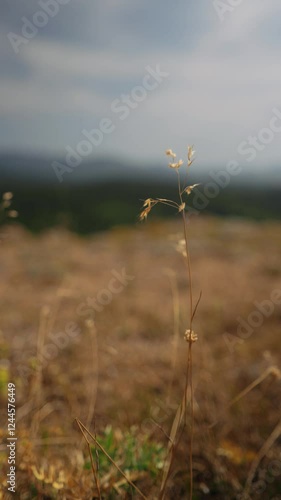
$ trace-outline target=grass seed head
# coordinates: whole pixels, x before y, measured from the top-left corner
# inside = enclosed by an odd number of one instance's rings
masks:
[[[169,167],[175,169],[181,168],[179,167],[183,164],[183,160],[181,158],[178,162],[170,163],[169,162]]]
[[[197,335],[193,330],[191,332],[190,329],[187,329],[184,335],[184,338],[187,342],[192,343],[196,342],[198,340],[198,336]]]
[[[145,200],[143,204],[143,207],[151,207],[152,201],[154,201],[150,198],[149,198]]]
[[[191,147],[189,144],[188,149],[188,167],[193,163],[194,159],[193,157],[195,153],[194,146],[192,145]]]
[[[186,246],[185,239],[180,239],[177,243],[176,248],[177,252],[179,252],[183,257],[187,257],[186,248]]]
[[[141,212],[139,216],[139,220],[142,221],[146,220],[148,215],[150,211],[151,210],[147,208],[145,209]]]
[[[11,218],[17,218],[18,216],[18,212],[15,210],[11,210],[8,212],[8,216]]]
[[[185,194],[190,195],[193,190],[194,189],[200,185],[201,184],[196,183],[196,184],[189,186],[185,188],[184,193],[187,193]]]
[[[139,216],[139,220],[141,221],[146,220],[148,215],[152,209],[159,201],[160,200],[149,198],[145,200],[143,204],[143,209]]]
[[[172,149],[167,149],[165,152],[167,156],[170,156],[175,159],[176,157],[176,153],[173,152]]]
[[[2,197],[3,201],[10,201],[13,197],[13,193],[11,192],[5,192]]]

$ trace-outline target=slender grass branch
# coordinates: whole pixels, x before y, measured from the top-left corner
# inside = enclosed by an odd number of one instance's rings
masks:
[[[176,154],[170,149],[166,151],[166,155],[172,159],[169,167],[176,170],[179,202],[163,198],[149,199],[145,200],[142,211],[140,215],[140,220],[145,220],[153,207],[158,203],[167,205],[173,208],[177,208],[182,217],[184,240],[184,255],[187,267],[187,271],[189,298],[188,302],[189,316],[189,328],[185,333],[185,339],[188,343],[185,383],[184,394],[175,416],[170,433],[166,458],[164,466],[163,477],[159,497],[160,500],[164,498],[167,484],[170,475],[175,452],[180,440],[183,431],[187,426],[187,418],[188,414],[187,410],[189,394],[190,392],[190,426],[189,455],[188,459],[190,480],[189,487],[189,498],[192,499],[193,487],[193,444],[194,422],[193,368],[192,347],[193,343],[197,340],[197,336],[193,331],[193,321],[199,304],[201,299],[201,292],[195,307],[193,307],[193,287],[187,223],[187,217],[185,209],[184,195],[189,195],[198,184],[191,186],[187,186],[182,190],[181,179],[179,169],[184,164],[182,160],[176,161]],[[193,162],[194,151],[193,146],[188,146],[187,167],[189,168]]]

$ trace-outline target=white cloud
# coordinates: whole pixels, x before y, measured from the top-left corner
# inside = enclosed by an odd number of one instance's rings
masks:
[[[8,79],[0,81],[0,93],[1,97],[0,104],[0,112],[4,114],[20,114],[31,115],[43,113],[49,114],[70,113],[92,112],[94,114],[102,114],[108,103],[108,101],[96,93],[87,91],[78,87],[58,88],[45,85],[43,79],[39,82],[34,80],[23,85],[22,81],[17,81]]]
[[[280,13],[279,0],[257,0],[250,2],[243,1],[221,24],[209,7],[204,14],[209,17],[209,29],[196,47],[187,50],[157,49],[119,52],[113,48],[91,50],[41,37],[30,42],[21,53],[21,62],[25,64],[33,77],[27,81],[3,80],[0,86],[1,103],[0,108],[1,113],[30,114],[82,114],[107,116],[110,112],[111,99],[119,98],[124,83],[124,94],[130,84],[137,85],[145,74],[145,66],[160,64],[161,69],[170,73],[170,77],[130,114],[128,120],[118,125],[116,132],[108,140],[108,148],[133,155],[135,148],[140,156],[156,157],[160,147],[168,147],[174,137],[177,147],[182,141],[198,142],[202,150],[201,156],[205,162],[222,162],[232,158],[237,144],[250,133],[266,125],[272,108],[281,104],[280,92],[281,78],[279,54],[262,43],[259,29],[264,18]],[[105,0],[102,11],[109,10],[114,18],[115,6],[114,0]],[[266,161],[277,157],[278,144],[268,148]],[[95,89],[95,80],[108,83],[105,91],[99,86]],[[128,0],[123,0],[122,4],[129,8],[127,4]]]
[[[104,78],[118,80],[124,80],[130,78],[136,78],[142,76],[146,65],[158,61],[159,53],[142,53],[132,59],[131,55],[114,52],[114,49],[108,50],[93,50],[70,46],[65,44],[46,41],[40,41],[35,44],[31,44],[23,54],[24,61],[31,66],[34,72],[38,72],[42,74],[51,72],[58,76],[62,75],[65,77],[79,77]],[[164,55],[160,54],[162,59]]]
[[[233,11],[225,13],[224,19],[221,23],[218,17],[213,24],[213,32],[208,41],[213,43],[211,45],[213,48],[217,45],[229,43],[234,43],[237,45],[245,44],[245,49],[249,45],[256,45],[256,49],[260,44],[261,40],[259,38],[259,29],[266,18],[274,18],[274,16],[280,16],[281,8],[279,0],[267,0],[266,4],[263,0],[255,0],[253,3],[246,0],[242,0],[240,4],[233,8]],[[205,42],[203,39],[203,46]]]

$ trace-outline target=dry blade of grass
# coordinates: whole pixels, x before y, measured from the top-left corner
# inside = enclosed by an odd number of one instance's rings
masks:
[[[281,373],[279,369],[275,366],[271,366],[265,370],[261,375],[250,384],[242,391],[229,403],[228,407],[230,407],[236,403],[242,398],[244,397],[252,390],[270,375],[273,375],[280,379],[281,377]]]
[[[262,459],[267,453],[274,443],[279,437],[281,434],[281,419],[261,448],[259,452],[256,457],[252,463],[246,482],[244,490],[242,496],[242,500],[247,500],[249,497],[250,490],[257,470]],[[252,382],[235,397],[227,406],[228,409],[238,402],[247,395],[251,391],[260,384],[268,377],[272,375],[276,377],[279,381],[281,378],[281,372],[279,368],[275,366],[270,366],[258,377]],[[212,428],[220,422],[218,421],[209,426]]]
[[[92,454],[90,443],[85,432],[86,431],[92,438],[95,442],[95,439],[89,432],[86,428],[78,418],[75,418],[76,422],[87,444],[88,450],[90,457],[91,465],[98,494],[99,500],[102,500],[101,493],[99,479],[98,473],[95,466]]]
[[[86,439],[90,455],[92,467],[92,469],[96,480],[96,474],[92,456],[90,445],[90,443],[86,436],[86,433],[90,436],[94,443],[105,455],[123,477],[126,481],[144,500],[148,500],[147,498],[131,480],[127,476],[118,465],[110,456],[104,448],[93,435],[84,425],[78,418],[75,419],[80,430],[85,438]]]
[[[281,379],[281,372],[278,367],[274,366],[270,366],[258,377],[229,402],[226,408],[230,408],[244,397],[251,391],[266,379],[268,376],[273,375],[279,380]],[[209,428],[212,428],[216,426],[219,422],[219,420],[209,426]]]
[[[167,485],[174,457],[174,451],[177,444],[177,438],[181,425],[183,421],[183,417],[185,416],[185,407],[187,400],[187,395],[185,394],[178,408],[175,416],[173,422],[171,430],[169,437],[169,440],[167,448],[167,454],[163,469],[163,474],[161,486],[159,496],[159,500],[161,500],[164,498]]]
[[[267,454],[270,449],[281,434],[281,418],[280,420],[260,450],[257,456],[253,462],[251,466],[243,493],[242,500],[246,500],[248,497],[255,474],[263,457]]]

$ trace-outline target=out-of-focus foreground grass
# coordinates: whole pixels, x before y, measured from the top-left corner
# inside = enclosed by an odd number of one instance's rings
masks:
[[[74,421],[77,416],[92,432],[114,460],[148,498],[156,498],[171,423],[183,392],[187,345],[183,338],[188,316],[187,285],[181,255],[175,251],[180,225],[170,222],[153,222],[134,228],[119,228],[84,239],[60,229],[53,229],[35,237],[18,226],[2,229],[0,275],[0,305],[1,329],[0,344],[1,438],[2,498],[6,498],[7,448],[7,382],[16,384],[17,494],[19,499],[42,498],[95,498],[96,489],[86,445]],[[281,498],[281,444],[278,429],[281,414],[280,349],[281,300],[272,303],[272,297],[281,297],[281,223],[212,218],[199,216],[190,223],[190,244],[195,297],[203,292],[195,324],[199,339],[193,349],[195,413],[194,442],[194,498],[239,499],[249,474],[254,471],[249,498]],[[104,498],[138,498],[112,464],[92,445],[94,461],[98,460],[101,489]],[[183,436],[167,494],[169,498],[187,498],[187,443]],[[175,338],[172,287],[178,291],[180,304],[180,336]],[[274,439],[269,439],[275,429]]]

